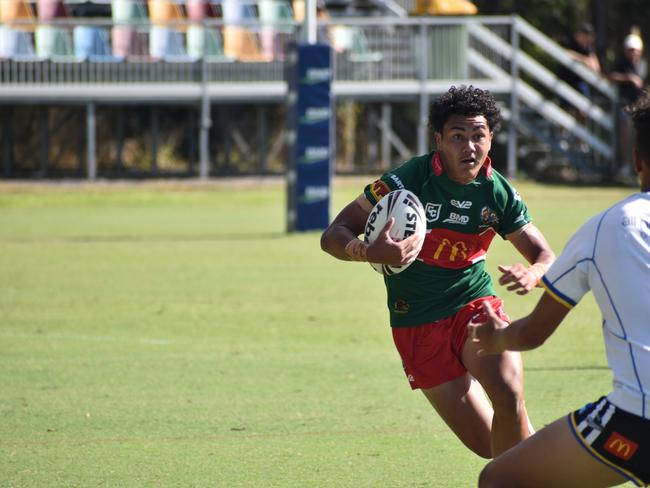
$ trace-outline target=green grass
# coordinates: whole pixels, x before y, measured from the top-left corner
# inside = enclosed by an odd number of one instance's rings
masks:
[[[420,394],[409,390],[389,333],[382,280],[367,264],[339,262],[319,251],[319,233],[285,234],[283,183],[277,182],[244,185],[225,182],[216,184],[0,185],[0,486],[5,487],[454,487],[472,487],[484,462],[467,451],[448,431]],[[538,427],[609,391],[611,380],[604,357],[597,308],[588,296],[542,349],[525,353],[527,400],[533,423]],[[543,186],[522,182],[517,186],[556,252],[584,220],[628,194],[629,190]],[[360,192],[365,180],[336,181],[334,211]],[[508,243],[495,241],[488,260],[489,269],[519,259]],[[540,293],[527,296],[504,295],[508,312],[515,318],[530,310]]]

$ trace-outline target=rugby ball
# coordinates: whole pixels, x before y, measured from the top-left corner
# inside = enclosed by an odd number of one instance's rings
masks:
[[[365,226],[364,241],[370,245],[375,240],[391,217],[396,218],[389,235],[396,241],[402,240],[414,234],[418,234],[424,237],[426,230],[426,222],[424,209],[418,197],[410,191],[402,189],[393,191],[384,196],[373,208],[368,217]],[[375,263],[369,263],[377,272],[386,275],[392,275],[400,273],[409,267],[413,261],[401,266],[392,266]]]

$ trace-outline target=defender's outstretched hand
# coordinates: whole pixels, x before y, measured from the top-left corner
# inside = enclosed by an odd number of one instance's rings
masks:
[[[480,348],[476,351],[478,356],[484,356],[490,354],[499,354],[503,352],[505,348],[501,340],[502,335],[501,332],[509,325],[504,320],[500,319],[488,301],[484,301],[482,305],[487,316],[487,321],[482,323],[471,321],[468,325],[468,332],[472,342],[480,344]]]
[[[423,238],[416,234],[412,235],[401,241],[396,241],[390,236],[390,232],[395,222],[395,218],[391,217],[373,243],[368,246],[366,253],[367,260],[370,262],[390,265],[393,266],[401,266],[412,262],[417,256],[421,247],[420,243]]]

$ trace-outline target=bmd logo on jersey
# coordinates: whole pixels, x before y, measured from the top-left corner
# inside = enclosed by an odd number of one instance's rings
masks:
[[[638,444],[635,442],[616,432],[613,432],[605,443],[604,445],[604,449],[617,457],[627,461],[632,457],[638,448]]]
[[[441,210],[442,204],[427,203],[425,207],[425,211],[427,222],[434,222],[438,220],[440,216],[440,212]]]
[[[443,219],[443,223],[448,223],[461,225],[465,225],[470,222],[469,221],[469,216],[465,215],[462,215],[455,212],[451,212],[449,216],[444,220]]]

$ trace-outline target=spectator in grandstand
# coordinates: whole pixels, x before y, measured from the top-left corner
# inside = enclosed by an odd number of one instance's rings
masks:
[[[643,95],[630,112],[637,134],[634,145],[634,167],[641,180],[641,190],[594,217],[581,227],[569,241],[563,252],[541,279],[546,291],[530,314],[509,324],[501,319],[483,302],[488,319],[484,324],[469,324],[469,335],[477,346],[479,356],[532,349],[542,345],[585,294],[591,290],[601,311],[607,363],[613,374],[613,390],[607,395],[555,421],[486,465],[479,478],[479,488],[540,487],[611,487],[631,481],[638,486],[647,486],[650,480],[650,328],[647,324],[650,313],[650,144],[650,95]]]
[[[575,60],[583,64],[599,75],[602,69],[594,48],[594,43],[595,39],[593,27],[588,23],[584,23],[579,26],[570,40],[563,44],[569,55]],[[579,92],[586,97],[591,98],[591,91],[589,83],[570,69],[563,66],[560,71],[560,78]]]
[[[587,23],[583,23],[578,27],[569,41],[562,43],[568,54],[573,60],[584,65],[590,69],[595,73],[600,75],[601,71],[600,63],[595,51],[594,44],[595,39],[594,30],[591,24]],[[566,66],[562,66],[559,73],[559,77],[582,95],[590,99],[592,98],[591,84],[582,77]],[[567,149],[573,146],[584,153],[590,152],[589,146],[583,141],[579,140],[574,142],[567,132],[563,131],[561,135],[562,139],[560,143]],[[575,117],[580,124],[584,125],[587,120],[587,116],[581,111],[566,100],[561,100],[561,106]]]
[[[618,85],[619,99],[621,106],[619,113],[619,158],[621,165],[619,169],[619,176],[629,180],[632,172],[632,150],[634,135],[634,129],[629,116],[622,108],[633,103],[643,94],[648,69],[647,64],[643,56],[643,42],[637,29],[626,37],[623,44],[623,55],[615,62],[609,78]]]
[[[481,457],[493,457],[533,434],[524,401],[522,360],[517,352],[486,358],[478,358],[467,335],[467,323],[482,312],[481,302],[490,301],[503,319],[507,317],[485,266],[488,248],[496,234],[508,240],[530,265],[498,266],[501,273],[498,283],[522,296],[534,288],[555,257],[546,240],[533,223],[526,204],[513,186],[493,168],[489,155],[494,133],[499,128],[500,112],[492,93],[471,86],[452,87],[430,105],[429,125],[438,150],[413,157],[366,186],[361,194],[341,211],[321,237],[321,248],[339,260],[362,261],[391,265],[403,265],[417,255],[418,259],[403,272],[385,277],[392,335],[411,389],[420,389],[428,401],[459,439]],[[406,189],[415,193],[424,205],[428,229],[423,246],[416,246],[418,234],[395,242],[389,235],[391,222],[371,245],[358,238],[374,206],[388,193],[398,189]]]
[[[635,102],[643,92],[647,70],[647,64],[643,57],[643,42],[639,34],[633,33],[625,37],[623,48],[623,54],[614,64],[610,77],[619,87],[619,94],[620,100],[623,105],[628,105]]]

